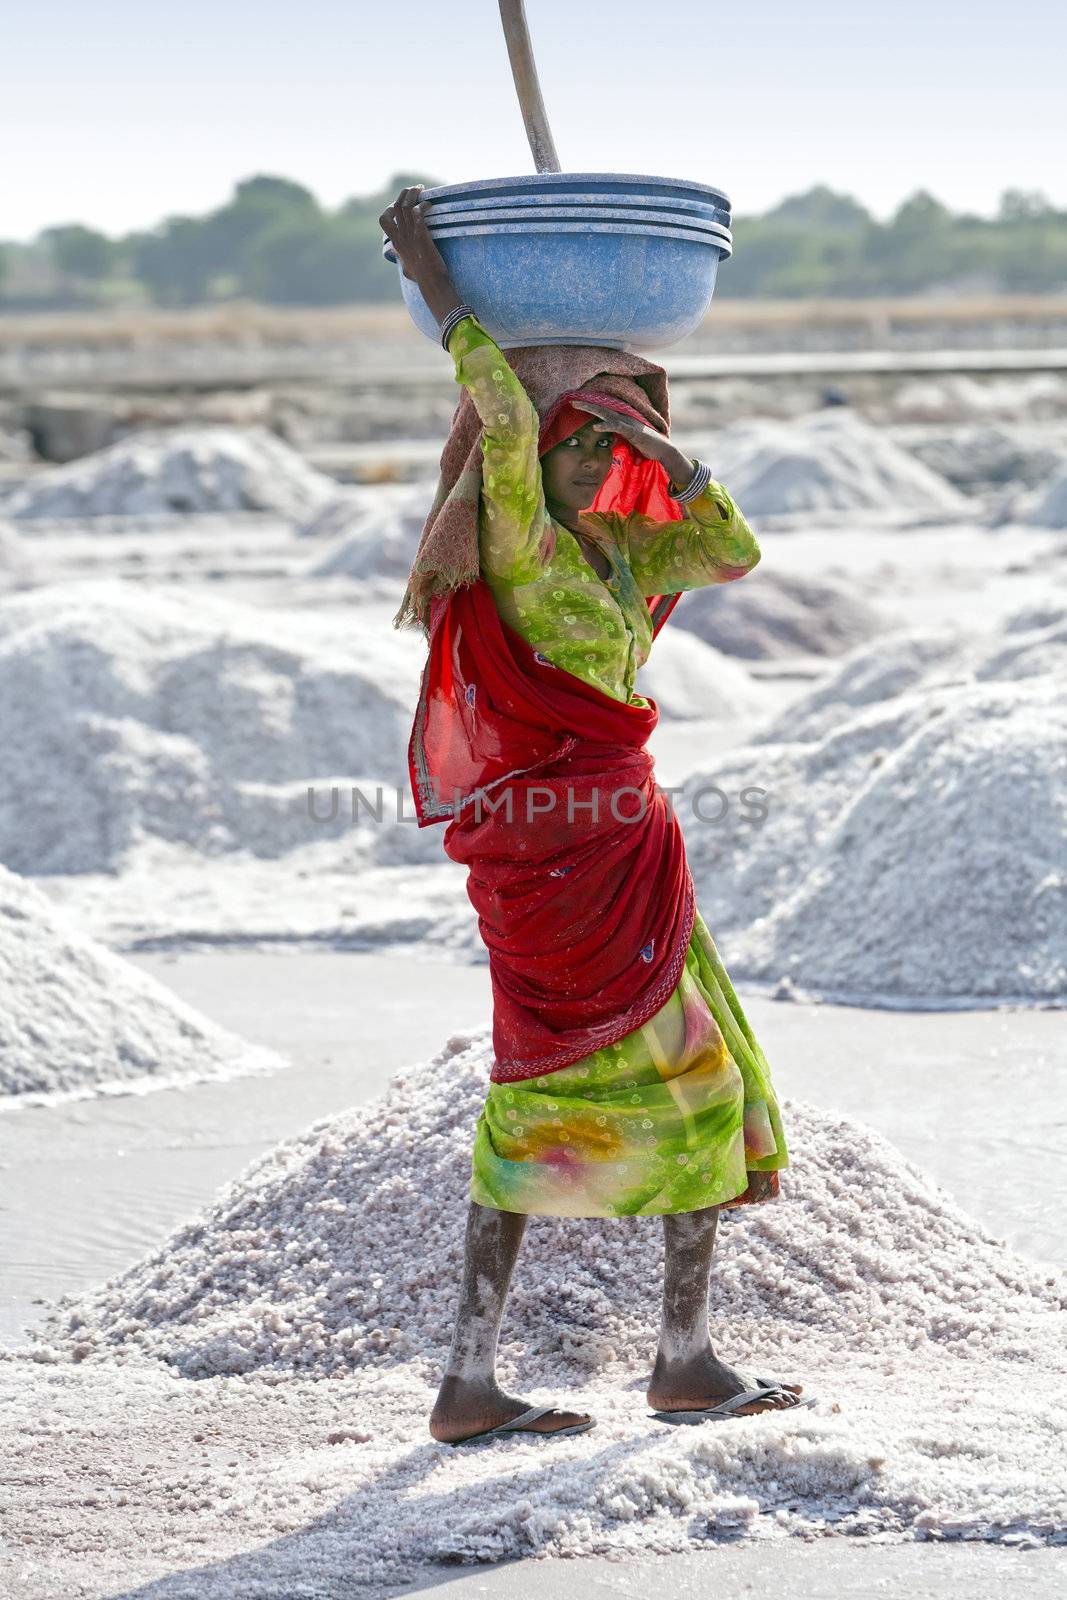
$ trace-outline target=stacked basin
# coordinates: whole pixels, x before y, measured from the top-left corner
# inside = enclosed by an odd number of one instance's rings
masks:
[[[585,173],[540,173],[424,189],[421,199],[430,203],[425,218],[457,289],[501,347],[544,344],[591,344],[635,351],[669,345],[693,331],[703,319],[713,295],[719,263],[732,253],[730,201],[719,189],[681,180],[625,174]],[[410,314],[419,330],[437,341],[440,332],[415,283],[400,272],[401,289]],[[382,252],[387,260],[397,261],[388,239]]]

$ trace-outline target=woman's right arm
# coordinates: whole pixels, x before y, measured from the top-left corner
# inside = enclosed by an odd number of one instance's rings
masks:
[[[531,581],[544,567],[543,543],[549,525],[544,501],[538,450],[539,416],[498,346],[473,315],[461,319],[449,334],[448,351],[454,360],[456,381],[466,388],[482,423],[482,516],[479,523],[480,565],[486,574],[518,584]],[[406,276],[416,281],[431,313],[441,322],[461,303],[442,258],[425,223],[418,197],[422,186],[410,186],[379,219],[394,247]]]

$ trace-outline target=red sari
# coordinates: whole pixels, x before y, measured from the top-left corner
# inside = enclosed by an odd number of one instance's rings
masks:
[[[659,719],[654,701],[623,703],[550,662],[502,621],[484,578],[433,602],[429,647],[409,749],[409,769],[419,826],[446,820],[445,853],[468,866],[468,891],[488,953],[494,1000],[492,1081],[532,1078],[570,1064],[630,1033],[665,1005],[678,982],[694,925],[695,901],[680,825],[655,780],[647,742]],[[681,516],[664,468],[617,440],[614,466],[591,509],[647,512],[663,522]],[[574,391],[556,401],[541,425],[540,454],[589,419],[570,404]],[[679,595],[649,598],[654,635],[660,631]],[[644,421],[623,402],[586,391],[584,396]]]

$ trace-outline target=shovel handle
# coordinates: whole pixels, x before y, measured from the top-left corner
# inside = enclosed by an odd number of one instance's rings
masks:
[[[525,14],[524,0],[499,0],[499,9],[514,82],[536,171],[541,172],[557,172],[561,170],[542,97]]]

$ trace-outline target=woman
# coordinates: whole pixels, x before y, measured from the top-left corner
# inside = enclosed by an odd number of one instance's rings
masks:
[[[537,410],[503,354],[456,292],[424,219],[419,186],[411,186],[380,217],[406,276],[416,281],[480,421],[476,579],[433,606],[430,655],[412,737],[412,774],[420,822],[449,819],[445,851],[470,867],[468,888],[489,953],[494,999],[494,1069],[475,1137],[463,1285],[447,1367],[429,1423],[434,1438],[456,1444],[512,1432],[573,1434],[595,1425],[586,1413],[529,1405],[497,1385],[494,1360],[504,1303],[528,1215],[663,1215],[665,1274],[660,1342],[647,1394],[658,1418],[685,1422],[803,1405],[800,1385],[745,1378],[713,1353],[707,1319],[708,1282],[719,1208],[773,1199],[788,1156],[769,1070],[694,900],[678,823],[654,781],[646,743],[658,713],[633,687],[635,675],[680,591],[744,576],[761,557],[755,538],[725,489],[674,445],[644,394],[622,372],[663,373],[636,358],[586,350],[596,376]],[[557,352],[567,372],[580,358]]]

